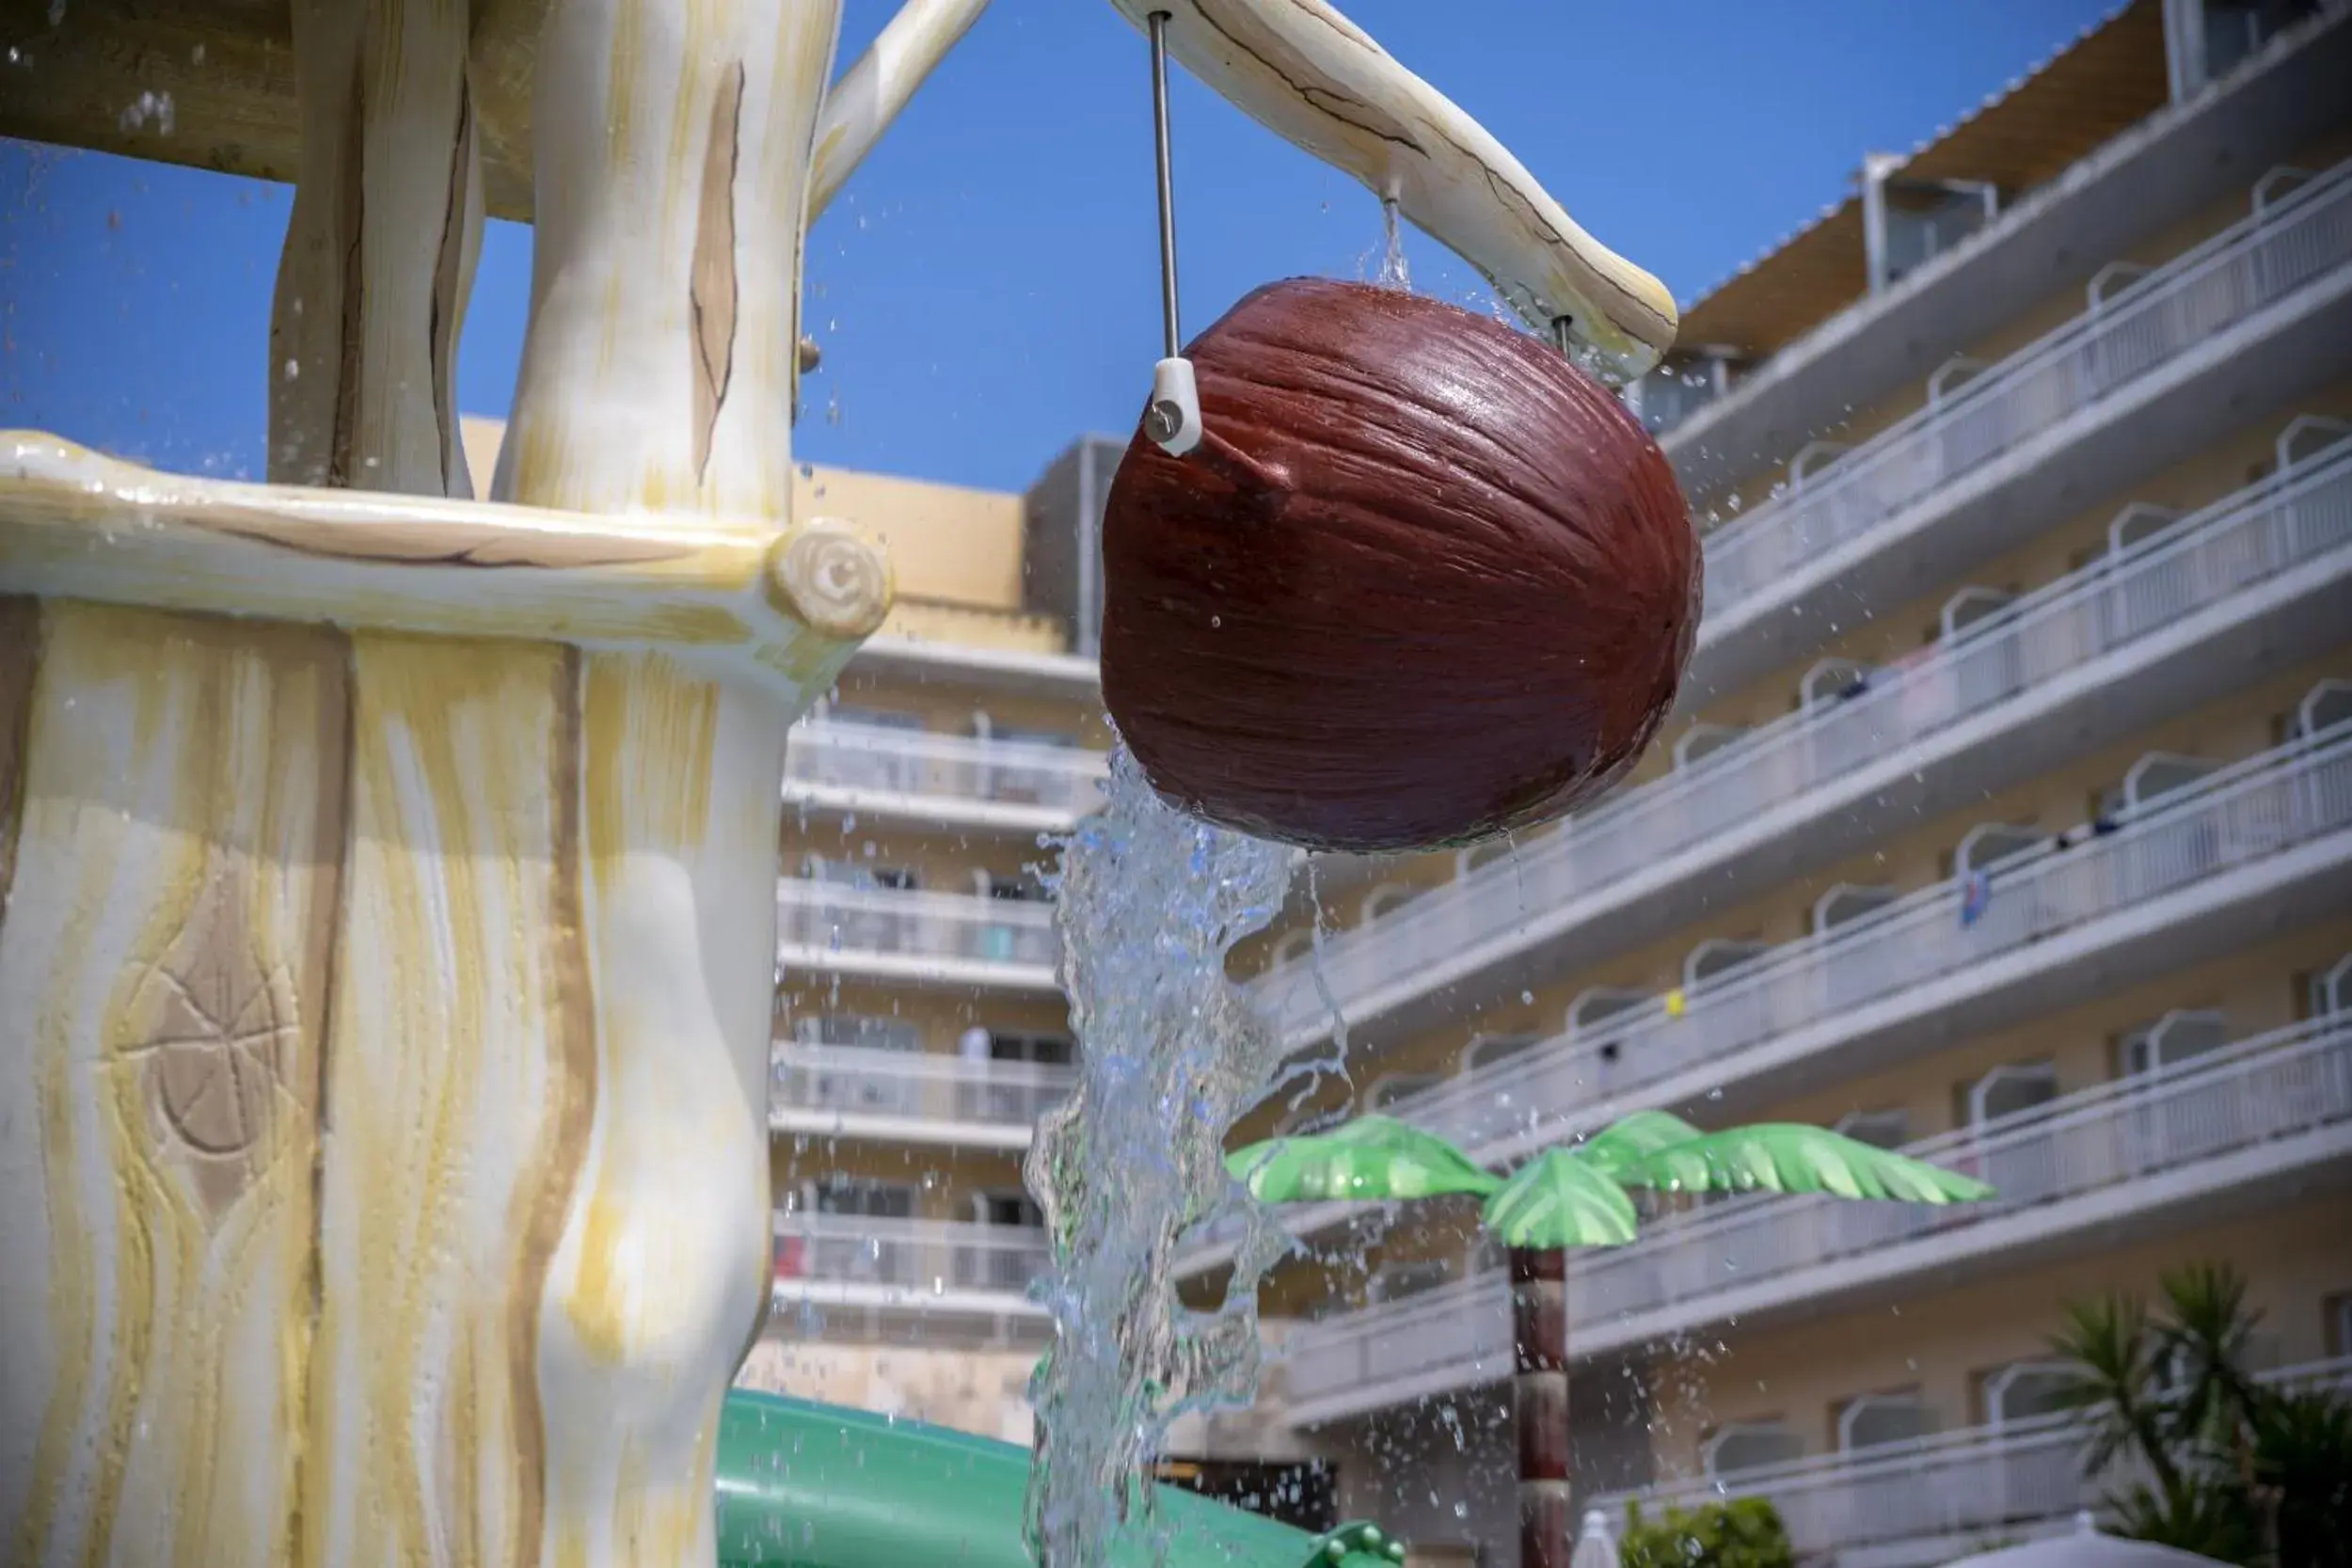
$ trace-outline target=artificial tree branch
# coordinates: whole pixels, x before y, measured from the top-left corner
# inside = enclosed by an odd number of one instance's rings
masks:
[[[807,216],[812,226],[935,68],[970,29],[990,0],[907,0],[862,56],[835,81],[826,94],[816,139]]]

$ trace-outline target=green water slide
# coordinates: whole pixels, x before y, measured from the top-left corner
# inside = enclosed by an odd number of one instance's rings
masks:
[[[718,1458],[719,1560],[723,1568],[1034,1568],[1022,1535],[1030,1455],[1026,1449],[846,1408],[736,1390],[724,1403]],[[1372,1526],[1351,1525],[1321,1537],[1172,1488],[1161,1488],[1161,1518],[1172,1535],[1167,1568],[1395,1568],[1403,1549]],[[1139,1540],[1100,1568],[1152,1568],[1152,1552]]]

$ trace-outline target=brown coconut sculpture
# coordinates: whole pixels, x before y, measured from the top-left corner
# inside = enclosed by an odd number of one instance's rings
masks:
[[[1667,460],[1617,399],[1548,343],[1450,305],[1391,289],[1301,278],[1260,288],[1190,344],[1204,436],[1187,455],[1172,458],[1139,430],[1115,476],[1103,528],[1106,591],[1101,673],[1106,705],[1152,786],[1174,802],[1218,824],[1310,847],[1366,852],[1470,842],[1552,819],[1605,789],[1635,762],[1672,705],[1701,612],[1701,554]]]

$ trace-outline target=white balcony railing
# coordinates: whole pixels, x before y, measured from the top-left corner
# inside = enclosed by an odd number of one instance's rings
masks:
[[[845,958],[893,955],[963,959],[1008,965],[1052,967],[1059,953],[1051,905],[1039,902],[862,887],[802,879],[786,879],[778,883],[778,937],[788,962],[815,954]]]
[[[1049,1260],[1045,1232],[1034,1227],[787,1212],[774,1215],[775,1290],[787,1297],[809,1285],[866,1287],[889,1296],[903,1291],[907,1305],[916,1307],[950,1293],[1021,1297]]]
[[[860,1117],[1029,1128],[1073,1090],[1076,1069],[1064,1066],[968,1059],[934,1053],[825,1045],[779,1044],[772,1054],[771,1078],[775,1106],[780,1110],[846,1117]]]
[[[1762,1497],[1774,1503],[1799,1556],[1981,1532],[2066,1519],[2083,1508],[2095,1509],[2132,1476],[2121,1467],[2087,1478],[2083,1472],[2084,1433],[2076,1418],[2063,1414],[1961,1430],[1708,1478],[1597,1497],[1592,1504],[1621,1519],[1628,1503],[1638,1503],[1652,1516],[1667,1506],[1690,1507],[1725,1497]],[[2263,1382],[2280,1387],[2352,1389],[2352,1356],[2260,1373]]]
[[[1879,672],[1857,696],[1787,717],[1651,784],[1623,793],[1525,848],[1423,894],[1394,912],[1327,939],[1317,958],[1324,985],[1342,1008],[1440,958],[1508,939],[1532,911],[1567,908],[1773,809],[1889,761],[1899,752],[2038,691],[2100,659],[2122,654],[2162,628],[2251,592],[2282,573],[2352,546],[2352,450],[2339,444],[2315,461],[2215,503],[2129,555],[2098,562],[2011,604],[1907,668]],[[1328,1006],[1301,958],[1260,983],[1286,1036],[1324,1023]]]
[[[2250,215],[2004,360],[1946,401],[1914,414],[1708,539],[1706,551],[1706,604],[1717,614],[1768,589],[1778,578],[1883,525],[1952,479],[1991,461],[2323,276],[2352,263],[2352,164],[2340,164],[2289,197]]]
[[[1785,944],[1687,991],[1679,1014],[1661,998],[1396,1102],[1391,1114],[1474,1149],[1563,1127],[1607,1104],[1624,1105],[1695,1069],[1720,1065],[1770,1039],[1853,1014],[1861,1008],[2315,839],[2352,828],[2352,724],[2342,724],[2222,769],[2150,803],[2106,833],[2082,829],[2004,861],[1987,876],[1987,903],[1973,919],[1964,917],[1965,879],[1935,883],[1831,930]]]
[[[2154,1073],[2113,1081],[2021,1114],[1922,1141],[1905,1152],[1983,1180],[1996,1190],[1992,1201],[1942,1208],[1818,1198],[1740,1200],[1663,1227],[1635,1244],[1580,1257],[1571,1286],[1576,1322],[1616,1321],[1822,1268],[1883,1249],[1956,1236],[2010,1215],[2049,1209],[2300,1133],[2352,1123],[2352,1015],[2323,1017]]]
[[[1097,809],[1108,762],[1103,753],[1050,744],[990,740],[840,721],[806,723],[793,730],[787,752],[785,775],[787,792],[818,790],[1031,808],[1072,819]]]
[[[1569,1317],[1596,1350],[1651,1337],[1642,1316],[1784,1279],[1792,1301],[1829,1283],[1840,1264],[1870,1253],[1951,1237],[1951,1244],[1920,1246],[1918,1267],[1944,1265],[1971,1245],[1970,1230],[2037,1210],[2062,1229],[2068,1206],[2087,1215],[2103,1196],[2135,1188],[2160,1201],[2153,1178],[2193,1169],[2312,1131],[2352,1125],[2352,1017],[2331,1016],[2237,1044],[2161,1072],[2110,1082],[2056,1102],[1913,1145],[1906,1152],[1979,1176],[1996,1188],[1994,1200],[1948,1208],[1768,1196],[1748,1197],[1661,1224],[1627,1247],[1580,1252],[1569,1273]],[[1371,1393],[1386,1403],[1506,1375],[1512,1364],[1506,1275],[1492,1268],[1434,1291],[1301,1326],[1288,1340],[1288,1390],[1300,1407]]]

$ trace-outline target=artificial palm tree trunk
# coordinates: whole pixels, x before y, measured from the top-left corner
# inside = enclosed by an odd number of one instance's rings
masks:
[[[1520,1568],[1568,1568],[1573,1543],[1568,1422],[1569,1391],[1565,1249],[1513,1248],[1510,1253],[1515,1373],[1514,1391],[1518,1463]]]

